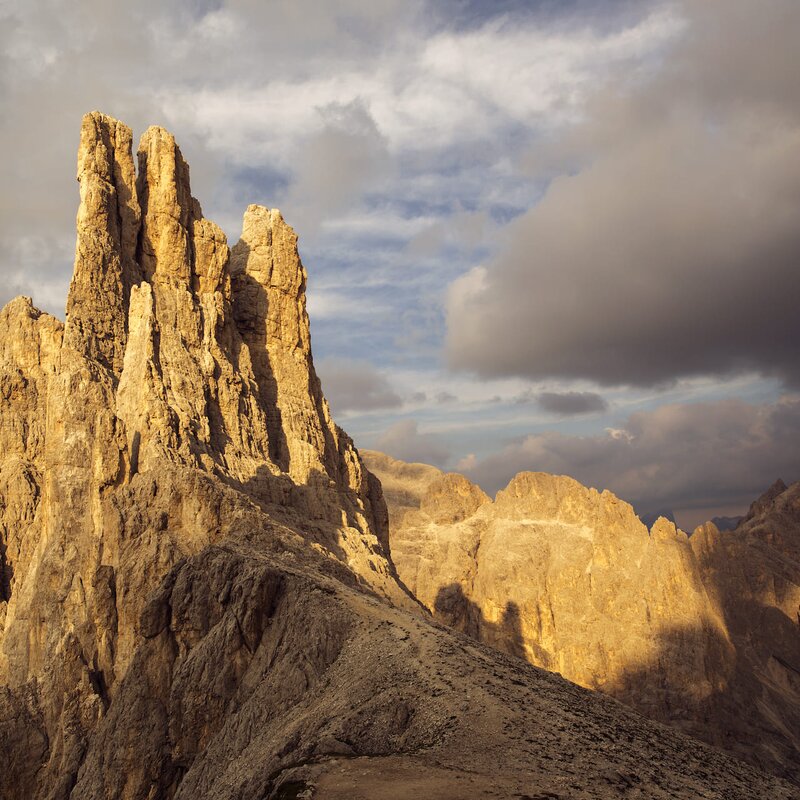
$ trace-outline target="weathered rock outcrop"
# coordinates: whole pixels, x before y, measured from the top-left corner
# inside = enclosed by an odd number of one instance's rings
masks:
[[[21,682],[38,673],[57,646],[32,618],[55,616],[64,631],[76,624],[69,609],[108,591],[121,545],[109,532],[119,495],[138,472],[176,474],[174,467],[190,467],[218,476],[282,519],[300,519],[316,544],[349,562],[363,579],[380,591],[400,597],[385,550],[382,503],[349,439],[332,423],[312,365],[305,304],[305,277],[293,234],[276,212],[248,210],[244,242],[276,239],[285,244],[271,252],[273,271],[261,269],[259,246],[238,256],[235,267],[251,280],[237,301],[231,286],[231,264],[224,234],[203,216],[189,189],[189,171],[171,134],[153,127],[143,135],[139,150],[139,176],[135,181],[129,128],[96,112],[84,117],[78,161],[81,191],[75,271],[68,299],[65,326],[33,309],[25,299],[15,301],[3,311],[2,488],[4,644],[0,678]],[[275,342],[275,332],[237,324],[234,308],[246,309],[253,289],[258,292],[260,312],[285,310],[286,336]],[[111,681],[119,654],[109,642],[104,654],[83,653]],[[277,417],[287,420],[283,427],[267,424]],[[273,370],[268,353],[280,355]]]
[[[492,501],[460,475],[445,475],[429,466],[404,464],[379,453],[362,452],[368,466],[383,481],[389,506],[391,551],[401,579],[436,617],[481,641],[618,698],[643,713],[728,750],[764,768],[800,781],[800,631],[798,627],[800,604],[800,485],[772,487],[734,534],[720,534],[710,523],[690,537],[662,517],[648,531],[630,506],[609,493],[587,489],[568,477],[522,472]]]
[[[143,135],[135,174],[129,128],[95,112],[83,121],[79,159],[81,192],[75,272],[64,326],[20,297],[0,312],[0,793],[0,800],[163,800],[200,797],[223,800],[430,796],[443,797],[758,797],[791,798],[793,787],[641,718],[620,705],[477,643],[428,620],[398,582],[388,549],[386,508],[378,485],[346,435],[333,424],[311,360],[304,273],[293,233],[276,211],[250,206],[241,241],[230,255],[224,237],[191,196],[188,168],[170,133],[153,127]],[[486,506],[488,499],[462,479],[444,479],[427,509],[439,525],[462,524]]]
[[[138,179],[133,165],[130,130],[118,121],[94,112],[83,119],[78,160],[80,190],[75,267],[64,325],[19,297],[0,313],[0,683],[21,696],[47,698],[38,706],[50,748],[41,780],[75,774],[80,752],[133,658],[138,618],[150,593],[174,564],[228,533],[250,506],[301,531],[309,545],[346,564],[364,585],[402,604],[411,602],[396,583],[386,547],[385,510],[378,486],[368,476],[351,441],[332,422],[313,367],[305,305],[305,274],[292,232],[277,213],[251,206],[234,266],[221,229],[205,219],[189,188],[189,171],[172,136],[161,128],[149,128],[140,141]],[[283,333],[249,324],[248,310],[284,325]],[[268,269],[264,269],[262,242],[275,240]],[[143,506],[160,508],[159,517],[142,516]]]

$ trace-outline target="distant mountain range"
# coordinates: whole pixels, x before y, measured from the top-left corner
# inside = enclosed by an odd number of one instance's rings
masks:
[[[744,518],[744,516],[716,516],[711,519],[711,522],[721,531],[734,531]]]

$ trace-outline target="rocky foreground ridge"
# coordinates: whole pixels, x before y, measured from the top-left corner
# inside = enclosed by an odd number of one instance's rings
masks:
[[[649,717],[666,723],[800,784],[800,483],[787,487],[780,481],[755,502],[735,531],[722,533],[709,522],[690,537],[662,517],[648,530],[629,505],[610,493],[588,489],[569,477],[520,472],[493,501],[465,477],[420,464],[406,464],[379,453],[361,451],[368,467],[380,478],[389,507],[391,552],[400,577],[436,618],[482,642],[619,699]]]
[[[78,164],[81,197],[75,270],[64,324],[18,297],[0,315],[0,800],[105,800],[434,797],[573,798],[791,798],[795,787],[631,712],[623,706],[432,622],[398,581],[388,548],[387,512],[380,488],[346,435],[333,424],[312,365],[304,277],[294,234],[276,211],[252,205],[245,214],[242,239],[233,249],[191,196],[188,169],[170,133],[151,127],[142,138],[134,168],[131,130],[116,120],[94,112],[83,119]]]

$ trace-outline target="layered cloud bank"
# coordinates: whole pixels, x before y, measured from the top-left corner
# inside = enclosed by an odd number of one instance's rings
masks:
[[[447,347],[451,365],[487,376],[515,375],[530,378],[584,378],[608,385],[653,385],[680,377],[756,370],[797,385],[800,380],[798,299],[800,292],[800,93],[792,77],[800,68],[800,52],[792,44],[800,23],[800,7],[794,2],[770,2],[756,13],[749,2],[684,3],[690,32],[675,43],[654,75],[606,83],[591,96],[584,120],[549,148],[531,148],[531,171],[561,168],[541,201],[511,225],[503,252],[487,266],[476,267],[455,282],[449,291]]]

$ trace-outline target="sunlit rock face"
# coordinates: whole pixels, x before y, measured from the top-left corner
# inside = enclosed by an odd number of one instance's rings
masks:
[[[690,537],[662,517],[648,530],[630,506],[610,493],[587,488],[568,477],[522,472],[492,501],[461,475],[443,474],[431,466],[405,464],[379,453],[361,451],[368,466],[381,479],[389,507],[391,552],[400,577],[437,618],[492,646],[559,673],[581,685],[608,693],[652,718],[669,723],[768,769],[800,779],[800,616],[800,484],[773,487],[754,507],[736,531],[722,534],[709,522]]]
[[[137,622],[147,596],[174,564],[224,535],[251,506],[291,526],[300,523],[308,544],[342,562],[379,594],[411,603],[395,582],[385,546],[385,509],[378,485],[371,480],[349,438],[333,424],[313,366],[305,301],[305,271],[297,253],[297,238],[277,211],[251,206],[245,217],[243,237],[232,260],[223,232],[204,217],[190,190],[189,170],[171,134],[160,128],[147,129],[139,144],[137,178],[130,129],[112,118],[94,112],[83,119],[78,157],[80,192],[75,267],[64,324],[34,308],[26,297],[12,301],[0,314],[0,556],[0,683],[22,687],[35,677],[44,692],[63,695],[63,701],[49,708],[53,730],[63,731],[51,742],[50,759],[66,747],[67,729],[79,736],[96,722],[131,661]]]

